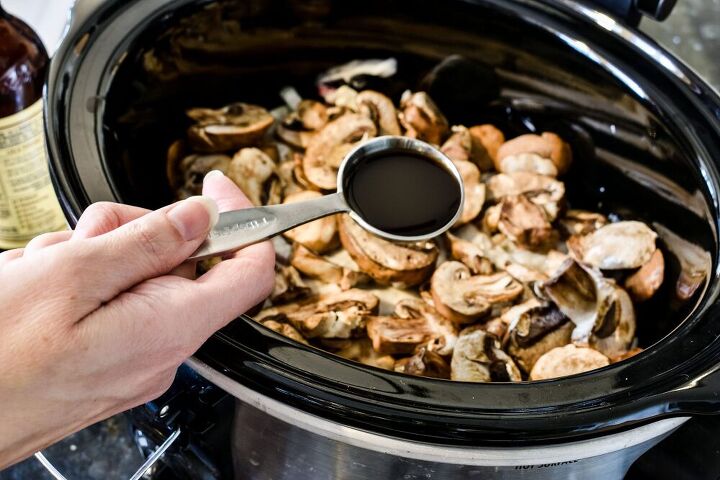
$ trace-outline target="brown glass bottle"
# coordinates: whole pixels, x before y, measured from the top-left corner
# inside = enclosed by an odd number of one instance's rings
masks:
[[[44,145],[41,97],[46,71],[49,61],[47,53],[40,39],[28,25],[4,11],[0,3],[0,249],[21,247],[37,234],[66,228],[65,220],[54,193],[49,176]]]

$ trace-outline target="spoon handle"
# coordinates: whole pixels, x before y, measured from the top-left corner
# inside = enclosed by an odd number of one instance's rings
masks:
[[[336,193],[319,198],[301,202],[278,205],[250,208],[220,213],[218,222],[209,233],[208,237],[202,245],[189,257],[188,261],[200,260],[210,257],[222,255],[268,239],[300,225],[332,214],[350,211],[341,193]]]

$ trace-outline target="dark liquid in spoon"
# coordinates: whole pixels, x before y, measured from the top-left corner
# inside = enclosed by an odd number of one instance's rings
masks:
[[[419,155],[400,150],[379,153],[372,157],[363,161],[361,166],[349,172],[343,182],[343,188],[346,199],[351,208],[372,226],[385,232],[401,236],[418,236],[428,234],[446,225],[454,217],[460,206],[461,194],[460,185],[449,171],[438,163]]]

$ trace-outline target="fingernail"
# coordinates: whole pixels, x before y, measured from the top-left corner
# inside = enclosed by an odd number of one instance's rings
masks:
[[[179,232],[184,240],[189,241],[207,233],[217,222],[219,217],[218,208],[214,200],[208,197],[202,196],[194,196],[184,200],[171,209],[167,214],[168,218]],[[205,211],[203,213],[199,207]]]
[[[224,176],[224,173],[220,170],[219,170],[215,169],[217,170],[212,170],[206,174],[204,178],[206,179],[212,177]]]

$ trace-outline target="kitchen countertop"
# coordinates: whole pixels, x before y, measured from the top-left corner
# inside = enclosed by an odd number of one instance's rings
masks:
[[[126,480],[143,461],[131,440],[126,419],[120,415],[76,434],[46,450],[44,454],[71,480]],[[628,480],[685,480],[716,480],[720,476],[720,417],[706,417],[698,420],[691,420],[676,433],[638,461],[631,470]],[[690,65],[713,86],[720,88],[720,0],[680,0],[669,20],[662,23],[644,22],[641,29]],[[57,23],[48,22],[48,18],[64,18],[63,6],[70,4],[70,0],[54,0],[46,3],[39,0],[4,0],[7,11],[15,12],[43,30],[40,34],[48,44],[49,50],[53,50],[53,43],[62,30]],[[52,480],[51,476],[42,469],[36,460],[30,459],[0,473],[0,480]],[[37,8],[40,2],[44,9],[48,3],[54,11],[39,16],[23,15],[23,5]],[[701,449],[696,446],[698,440],[703,444]]]

